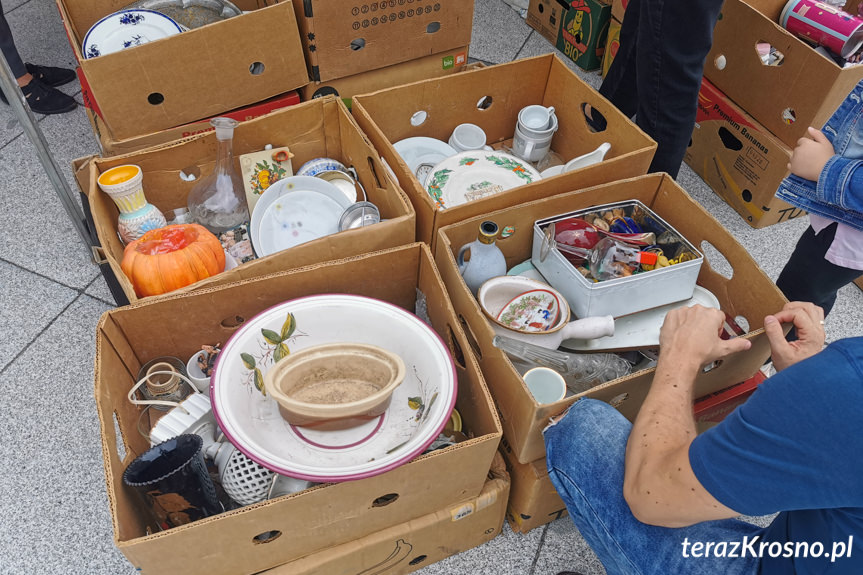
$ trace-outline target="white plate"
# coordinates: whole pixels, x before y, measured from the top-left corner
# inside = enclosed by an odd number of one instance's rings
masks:
[[[256,254],[262,257],[338,231],[339,220],[344,210],[352,204],[345,195],[334,185],[318,178],[309,176],[292,176],[278,181],[269,187],[259,199],[253,212],[250,227],[250,235]]]
[[[540,173],[526,162],[514,156],[496,151],[473,150],[456,154],[435,166],[425,185],[426,190],[439,207],[448,208],[501,192],[508,189],[528,184],[541,179]]]
[[[583,340],[569,339],[562,342],[561,347],[573,351],[593,351],[658,347],[660,330],[668,312],[679,307],[689,307],[699,304],[705,307],[720,309],[720,303],[716,296],[706,289],[700,286],[695,286],[692,298],[682,302],[678,302],[616,318],[614,335],[593,340]]]
[[[91,27],[85,36],[83,44],[83,54],[85,59],[93,58],[161,39],[180,33],[184,30],[177,22],[161,13],[151,10],[123,10],[104,17]]]
[[[445,142],[430,137],[411,137],[394,143],[393,146],[417,178],[421,185],[425,186],[426,180],[434,167],[447,158],[457,154],[457,150]]]
[[[449,419],[456,400],[457,382],[453,361],[441,338],[416,316],[396,306],[379,300],[352,295],[326,294],[296,299],[274,306],[246,322],[228,341],[219,354],[211,381],[211,400],[216,420],[229,441],[254,461],[280,474],[316,482],[346,481],[376,475],[404,464],[422,453],[438,436]],[[276,346],[263,336],[282,338],[290,353],[325,343],[352,342],[376,345],[399,355],[407,367],[406,379],[393,393],[391,404],[385,414],[366,424],[345,430],[324,431],[292,426],[280,416],[277,403],[261,393],[255,385],[256,369],[261,380],[272,365]],[[288,321],[289,314],[293,319],[293,332]]]

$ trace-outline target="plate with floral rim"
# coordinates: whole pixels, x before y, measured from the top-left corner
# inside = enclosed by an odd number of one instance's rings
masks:
[[[438,436],[449,420],[455,404],[457,385],[454,363],[444,342],[428,325],[404,309],[380,300],[353,295],[323,294],[291,300],[267,309],[245,323],[228,341],[220,353],[212,375],[210,395],[216,420],[229,441],[252,460],[277,473],[314,482],[338,482],[373,476],[395,468],[420,455]],[[390,406],[380,417],[356,427],[335,431],[327,431],[290,425],[279,414],[278,404],[262,392],[264,375],[272,365],[290,353],[316,345],[339,342],[365,343],[379,346],[399,355],[407,366],[407,376],[393,394]]]
[[[541,179],[540,173],[530,165],[517,157],[497,151],[473,150],[459,153],[444,160],[434,167],[425,184],[426,191],[440,208],[448,208],[493,195],[512,188],[532,183]]]

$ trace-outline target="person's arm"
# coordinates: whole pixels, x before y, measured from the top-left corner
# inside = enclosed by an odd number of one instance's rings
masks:
[[[833,145],[824,133],[810,126],[808,136],[799,139],[791,157],[788,167],[791,173],[802,178],[816,182],[817,196],[814,201],[846,210],[863,214],[863,161],[859,158],[848,158],[836,155]]]
[[[651,387],[634,423],[627,446],[625,460],[624,496],[634,516],[643,523],[668,527],[682,527],[706,520],[733,517],[739,514],[716,500],[698,481],[689,462],[689,447],[696,435],[693,411],[693,389],[696,376],[705,365],[731,354],[748,349],[752,343],[743,339],[721,340],[719,334],[725,315],[719,310],[694,306],[673,310],[667,315],[660,334],[660,357]]]

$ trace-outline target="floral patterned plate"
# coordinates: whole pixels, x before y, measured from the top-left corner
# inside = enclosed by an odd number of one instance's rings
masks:
[[[123,10],[111,14],[103,18],[93,25],[85,36],[83,44],[83,57],[88,59],[115,52],[164,38],[185,31],[176,21],[161,13],[151,10]]]
[[[508,189],[528,184],[541,179],[540,173],[524,161],[514,156],[498,151],[473,150],[457,154],[446,159],[435,166],[425,184],[426,190],[439,207],[448,208],[501,192]]]
[[[510,329],[523,332],[539,332],[548,331],[557,324],[560,316],[560,303],[556,295],[549,290],[541,289],[536,289],[522,293],[515,297],[502,308],[496,319],[502,325]]]
[[[351,295],[326,294],[295,299],[270,308],[245,323],[229,340],[219,354],[211,380],[211,400],[216,420],[229,441],[246,455],[263,466],[280,474],[316,482],[338,482],[373,476],[397,467],[420,455],[438,436],[448,421],[455,404],[457,383],[454,365],[447,348],[437,334],[417,317],[401,308],[379,300]],[[407,377],[393,394],[390,406],[383,415],[365,424],[345,430],[327,431],[291,426],[280,416],[277,403],[262,393],[264,373],[277,361],[295,351],[321,344],[351,342],[373,344],[398,354],[407,366]]]

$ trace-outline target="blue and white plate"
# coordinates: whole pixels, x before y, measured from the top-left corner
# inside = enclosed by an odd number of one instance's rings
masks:
[[[93,25],[87,33],[83,43],[83,54],[85,59],[90,59],[168,37],[179,33],[185,30],[177,22],[162,13],[150,10],[123,10],[106,16]]]

